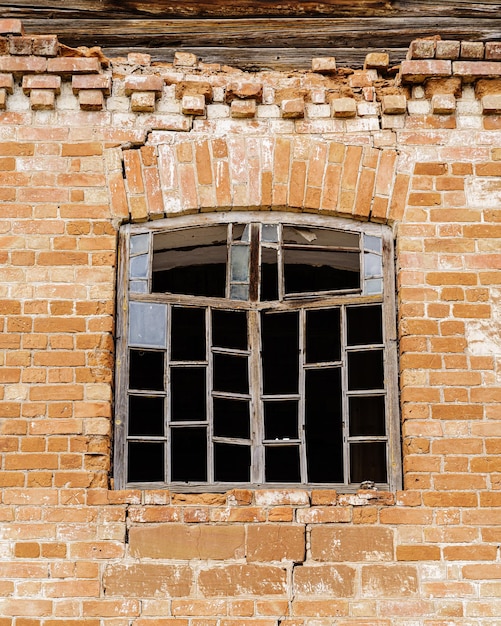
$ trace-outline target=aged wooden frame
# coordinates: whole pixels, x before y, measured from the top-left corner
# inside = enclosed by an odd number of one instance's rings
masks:
[[[383,438],[387,446],[387,483],[376,486],[393,490],[401,488],[401,462],[396,331],[395,286],[392,233],[388,226],[321,216],[272,212],[224,212],[212,214],[186,216],[137,224],[129,224],[121,228],[119,251],[119,268],[117,296],[115,438],[114,443],[114,487],[158,488],[163,487],[180,491],[220,491],[242,486],[242,483],[217,483],[210,474],[212,445],[208,446],[209,481],[200,483],[173,483],[167,479],[164,483],[127,483],[126,470],[127,462],[126,458],[127,436],[125,416],[128,410],[128,340],[126,332],[130,302],[155,303],[166,303],[171,307],[175,305],[195,305],[206,308],[206,316],[210,315],[209,307],[218,309],[244,310],[248,312],[250,340],[249,354],[251,379],[259,381],[260,351],[251,347],[260,345],[259,313],[270,306],[269,302],[242,302],[237,300],[154,293],[128,293],[129,242],[132,235],[151,233],[215,224],[225,224],[237,222],[279,224],[293,224],[299,226],[320,227],[366,234],[377,234],[383,241],[383,296],[340,293],[324,296],[321,301],[321,308],[337,307],[341,310],[351,304],[381,303],[383,310],[384,366],[387,435]],[[274,444],[264,440],[263,420],[259,413],[264,396],[255,383],[249,388],[253,431],[251,480],[245,487],[290,487],[291,483],[264,483],[263,476],[265,446]],[[309,294],[304,297],[292,297],[273,304],[274,311],[299,311],[301,334],[305,326],[304,321],[307,310],[319,309],[319,300]],[[291,486],[330,487],[346,491],[355,490],[359,485],[343,483],[299,483]],[[351,441],[345,421],[343,437],[345,476],[348,476],[348,455],[346,451]],[[305,446],[291,440],[291,445],[300,445],[301,475],[305,475]],[[343,414],[345,416],[349,393],[343,391]],[[215,349],[207,343],[205,355],[210,355]],[[300,378],[309,366],[304,364],[299,369]],[[212,376],[212,369],[207,365],[208,377]],[[300,408],[300,419],[304,419],[304,410]],[[166,427],[167,447],[170,429]],[[346,373],[346,364],[342,363],[342,371]],[[304,401],[298,395],[299,404]],[[211,442],[218,441],[213,436]]]

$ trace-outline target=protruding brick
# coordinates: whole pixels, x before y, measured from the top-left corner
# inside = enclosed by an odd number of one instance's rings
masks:
[[[60,94],[61,82],[61,77],[56,75],[24,75],[22,82],[22,88],[25,94],[29,94],[34,89],[51,89],[58,95]]]
[[[432,98],[432,112],[435,114],[452,114],[456,109],[456,98],[451,94],[435,94]]]
[[[484,44],[481,42],[461,41],[460,59],[478,60],[482,60],[484,57]]]
[[[459,58],[461,45],[461,41],[449,40],[438,40],[436,43],[436,48],[435,59],[447,59],[454,60]]]
[[[377,52],[373,52],[366,55],[364,65],[364,69],[373,69],[377,70],[384,71],[388,68],[389,64],[389,55],[386,53]]]
[[[202,95],[184,95],[182,99],[182,113],[186,115],[195,115],[199,116],[205,114],[205,97]]]
[[[415,83],[419,83],[430,77],[450,76],[452,72],[452,62],[449,60],[406,60],[401,63],[400,73],[403,82]]]
[[[14,82],[12,74],[0,74],[0,89],[4,89],[7,93],[12,94],[13,92]]]
[[[38,35],[32,37],[32,51],[35,56],[40,56],[53,57],[57,56],[59,49],[59,44],[58,39],[56,35]]]
[[[411,42],[408,53],[407,58],[410,59],[433,59],[435,55],[435,50],[436,44],[435,40],[418,39]]]
[[[0,19],[0,34],[7,35],[9,34],[21,36],[24,35],[24,28],[21,20],[17,19]]]
[[[6,106],[7,96],[7,90],[3,88],[0,88],[0,110],[5,110]]]
[[[93,74],[86,75],[85,73],[81,75],[76,75],[72,77],[72,89],[74,94],[77,95],[82,90],[102,90],[104,95],[109,96],[111,93],[111,76],[100,74],[99,75]]]
[[[463,77],[464,80],[471,81],[478,77],[491,77],[495,78],[501,76],[501,62],[491,61],[456,61],[452,63],[452,69],[454,74]]]
[[[282,100],[281,107],[282,117],[291,119],[304,117],[305,103],[303,98],[294,98],[292,99],[286,99]]]
[[[12,37],[10,40],[10,44],[9,48],[10,54],[15,55],[33,55],[33,41],[32,37],[28,36],[20,36],[18,37]]]
[[[146,67],[151,65],[151,56],[150,54],[134,52],[130,52],[127,56],[127,60],[129,64],[138,65]]]
[[[152,112],[155,110],[155,106],[156,96],[154,91],[134,91],[131,96],[131,110],[137,112]]]
[[[185,95],[200,95],[204,96],[206,102],[212,102],[213,92],[211,84],[206,81],[181,81],[176,84],[175,93],[176,99],[182,100]]]
[[[501,60],[501,42],[487,42],[485,45],[485,60]]]
[[[53,90],[43,89],[32,89],[30,95],[30,105],[33,110],[49,110],[54,109],[55,103],[55,94]]]
[[[336,98],[331,101],[331,112],[333,117],[344,118],[348,118],[356,116],[356,101],[352,98]]]
[[[47,60],[47,72],[64,75],[73,74],[99,73],[101,68],[100,60],[96,57],[86,57],[82,58],[66,57],[59,57],[55,58],[51,58]]]
[[[142,75],[138,76],[134,75],[126,78],[125,83],[125,91],[126,95],[130,95],[135,92],[154,92],[158,98],[162,92],[164,81],[160,76],[154,75]]]
[[[225,92],[225,101],[229,103],[236,99],[252,99],[260,103],[262,102],[263,92],[263,87],[262,83],[246,81],[236,81],[238,82],[233,82],[228,85]]]
[[[400,115],[406,113],[406,97],[403,95],[388,95],[382,97],[382,110],[383,114],[388,115]]]
[[[104,99],[102,90],[88,89],[82,89],[79,93],[79,102],[81,110],[89,110],[93,111],[102,110],[104,105]]]
[[[305,527],[302,525],[253,525],[249,526],[247,534],[247,552],[246,554],[248,561],[275,561],[290,560],[296,562],[302,562],[305,558]]]
[[[193,67],[197,65],[198,60],[196,55],[188,52],[176,51],[174,55],[173,66],[178,67],[176,66],[183,67]]]
[[[230,112],[231,117],[236,118],[251,118],[255,117],[257,108],[256,100],[235,100],[231,103]]]
[[[312,59],[312,71],[319,73],[331,73],[336,71],[336,62],[335,57],[318,57]]]
[[[501,94],[490,94],[482,97],[482,112],[485,114],[493,114],[497,115],[501,114]]]

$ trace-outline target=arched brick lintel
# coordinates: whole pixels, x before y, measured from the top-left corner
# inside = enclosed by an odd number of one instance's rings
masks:
[[[137,222],[189,213],[237,209],[274,209],[311,212],[393,224],[403,216],[410,176],[397,172],[397,151],[390,149],[377,149],[367,145],[347,145],[338,141],[307,137],[248,137],[240,135],[226,138],[212,137],[181,138],[175,142],[124,150],[122,154],[125,174],[123,179],[121,160],[109,173],[113,213],[124,220]]]

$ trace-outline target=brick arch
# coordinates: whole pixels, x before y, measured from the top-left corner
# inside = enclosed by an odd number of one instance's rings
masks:
[[[397,171],[397,152],[392,149],[377,149],[367,145],[349,145],[320,138],[302,137],[248,137],[240,135],[229,137],[195,137],[157,145],[123,150],[119,157],[110,159],[109,178],[114,214],[128,221],[141,221],[201,211],[257,208],[302,211],[390,223],[401,218],[404,210],[409,177]]]

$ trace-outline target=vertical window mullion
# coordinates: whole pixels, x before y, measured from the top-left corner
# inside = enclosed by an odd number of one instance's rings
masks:
[[[171,421],[171,405],[170,380],[171,344],[171,330],[172,326],[171,322],[172,318],[172,306],[170,303],[167,307],[167,344],[165,362],[165,389],[166,391],[164,413],[166,442],[165,443],[166,448],[165,455],[165,475],[167,483],[171,482],[171,450],[172,440],[170,423]]]
[[[344,482],[346,484],[350,482],[350,457],[349,434],[349,403],[347,394],[348,386],[348,363],[347,340],[347,329],[346,306],[341,306],[341,339],[342,379],[342,400],[343,448]]]
[[[298,408],[298,433],[300,440],[300,460],[301,482],[306,484],[308,480],[306,442],[305,409],[305,370],[306,330],[306,312],[303,307],[299,312],[299,367],[298,391],[299,395]]]
[[[251,483],[264,483],[264,469],[265,461],[263,441],[264,437],[264,410],[263,403],[261,399],[263,386],[261,362],[261,337],[260,328],[259,311],[252,309],[248,311],[248,324],[250,356],[250,382],[251,404],[251,442],[252,450]]]
[[[206,411],[207,427],[207,444],[208,448],[207,455],[207,479],[209,483],[213,483],[215,474],[214,461],[213,426],[213,365],[212,342],[212,326],[211,311],[210,307],[206,307],[206,356],[207,362],[206,371],[207,399]]]

